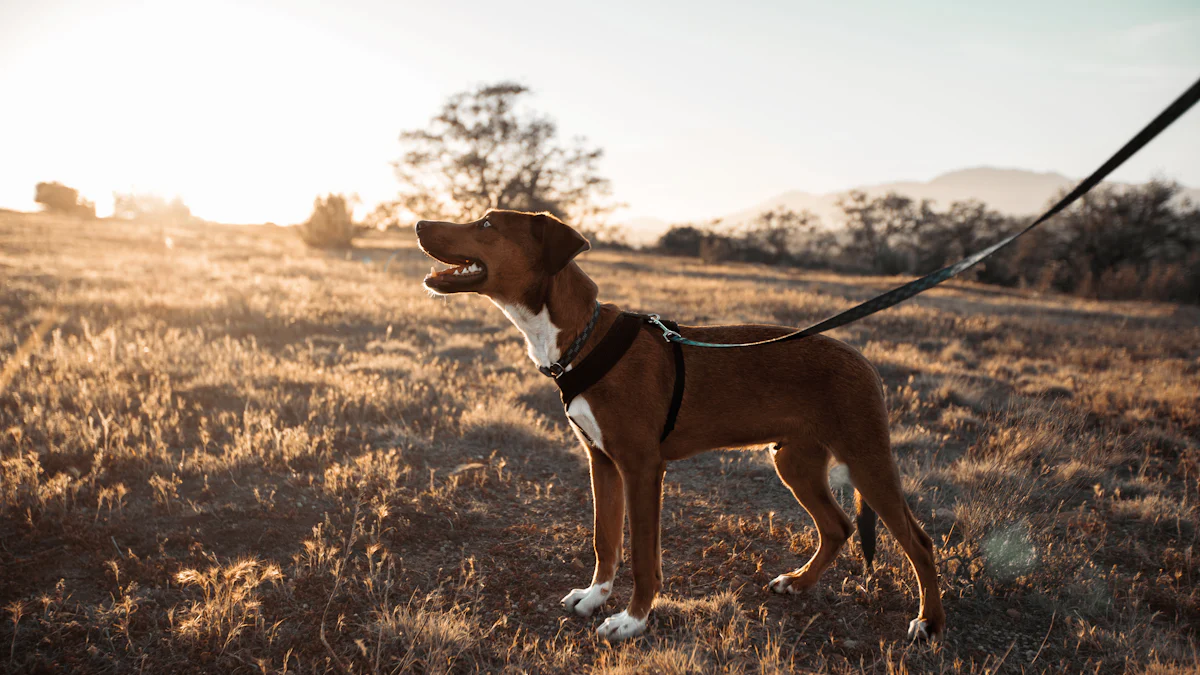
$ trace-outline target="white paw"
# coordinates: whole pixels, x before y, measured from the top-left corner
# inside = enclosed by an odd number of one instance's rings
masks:
[[[612,642],[624,640],[642,634],[646,629],[647,619],[637,619],[629,615],[626,610],[607,618],[597,630],[597,635],[601,638]]]
[[[908,630],[908,637],[910,641],[925,641],[929,639],[929,635],[928,631],[927,622],[921,619],[915,619],[910,622]]]
[[[775,593],[784,594],[796,594],[799,592],[796,585],[792,583],[793,577],[787,574],[781,574],[769,583],[769,589]]]
[[[612,581],[601,584],[594,584],[586,589],[574,589],[559,602],[568,611],[572,611],[582,617],[589,617],[606,602],[612,591]]]

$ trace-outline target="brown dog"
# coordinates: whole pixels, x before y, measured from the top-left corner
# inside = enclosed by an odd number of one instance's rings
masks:
[[[871,364],[851,346],[823,336],[743,349],[683,348],[686,377],[674,430],[659,441],[670,410],[676,372],[672,348],[657,330],[645,329],[603,377],[569,402],[567,417],[589,452],[594,503],[595,571],[589,588],[572,590],[561,602],[569,610],[588,617],[608,599],[622,553],[624,519],[628,513],[634,588],[627,610],[607,618],[597,631],[601,637],[617,641],[643,633],[655,597],[661,587],[660,520],[663,480],[667,461],[682,459],[707,450],[776,443],[771,452],[778,474],[813,519],[820,536],[818,549],[805,566],[773,579],[769,588],[778,593],[797,593],[813,586],[855,529],[830,492],[827,470],[831,457],[847,466],[860,512],[859,522],[868,568],[874,547],[874,509],[897,539],[914,568],[920,587],[920,614],[908,625],[910,638],[927,638],[945,629],[932,543],[906,504],[889,441],[888,419],[880,379]],[[463,224],[422,221],[416,224],[419,245],[430,256],[453,267],[427,275],[423,284],[436,293],[476,292],[490,298],[526,336],[529,357],[547,370],[583,337],[576,364],[583,362],[622,313],[613,305],[602,305],[593,320],[598,288],[572,259],[590,247],[587,239],[551,215],[494,210],[478,221]],[[765,340],[792,330],[767,324],[680,328],[685,337],[701,341],[732,343]]]

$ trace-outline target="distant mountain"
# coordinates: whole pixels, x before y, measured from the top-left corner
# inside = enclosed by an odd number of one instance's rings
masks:
[[[856,188],[873,197],[894,192],[916,199],[931,199],[940,210],[946,208],[955,201],[978,200],[1003,213],[1011,215],[1032,215],[1042,211],[1054,197],[1076,185],[1078,181],[1058,173],[979,167],[948,172],[926,182],[914,181],[893,182]],[[826,226],[836,226],[840,221],[841,213],[836,204],[839,199],[851,191],[847,190],[833,193],[815,194],[802,191],[791,191],[764,201],[752,207],[721,217],[722,223],[731,225],[748,221],[765,211],[781,207],[798,211],[807,210],[816,214]],[[666,230],[665,222],[657,219],[636,219],[644,223],[630,223],[631,239],[641,242]],[[1183,195],[1195,203],[1200,203],[1200,189],[1184,189]]]

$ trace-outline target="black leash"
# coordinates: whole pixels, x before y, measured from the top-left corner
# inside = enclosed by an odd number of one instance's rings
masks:
[[[1167,128],[1200,100],[1200,79],[1176,100],[1106,162],[1072,191],[1026,228],[956,263],[933,272],[873,298],[810,327],[775,338],[756,342],[734,344],[699,342],[685,338],[653,315],[648,320],[661,329],[666,340],[679,344],[698,347],[721,348],[756,346],[799,339],[825,332],[848,324],[893,306],[948,280],[1004,247],[1060,212],[1085,194]]]

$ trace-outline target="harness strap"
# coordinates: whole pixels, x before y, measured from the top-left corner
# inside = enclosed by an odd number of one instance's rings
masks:
[[[597,345],[577,366],[557,377],[555,381],[559,388],[564,407],[569,406],[570,402],[603,378],[622,357],[632,344],[642,327],[642,320],[640,316],[626,312],[622,312]]]
[[[628,312],[622,312],[597,345],[576,367],[564,372],[555,379],[565,409],[569,407],[571,401],[602,379],[623,357],[643,327],[649,324],[650,316]],[[680,344],[672,344],[672,353],[675,364],[675,376],[670,406],[660,439],[664,441],[675,427],[684,392],[685,382],[685,365]],[[678,327],[674,322],[663,321],[674,330]]]
[[[683,397],[685,384],[685,364],[682,351],[682,346],[677,342],[672,344],[672,348],[675,365],[675,374],[673,390],[670,406],[663,431],[660,437],[660,442],[664,441],[674,428]],[[679,330],[673,322],[665,322],[671,325],[672,330]]]

